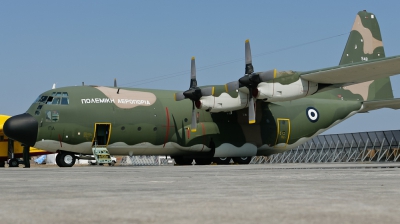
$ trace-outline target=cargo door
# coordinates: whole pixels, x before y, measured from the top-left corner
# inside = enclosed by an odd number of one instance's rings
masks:
[[[111,123],[95,123],[94,137],[93,140],[93,147],[94,145],[106,147],[108,145],[111,133]]]

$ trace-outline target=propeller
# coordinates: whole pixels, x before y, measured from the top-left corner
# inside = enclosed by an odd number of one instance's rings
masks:
[[[249,92],[249,107],[248,105],[249,111],[248,110],[249,118],[249,124],[255,123],[255,107],[254,100],[258,95],[258,91],[257,87],[259,83],[267,81],[276,78],[276,69],[264,72],[259,72],[255,73],[254,68],[252,64],[252,58],[250,45],[249,38],[245,42],[245,75],[238,80],[226,84],[225,87],[226,92],[237,90],[243,87],[247,88]]]
[[[114,80],[114,87],[117,87],[117,81],[115,77]]]
[[[214,91],[214,87],[208,87],[200,89],[197,85],[196,74],[195,57],[191,57],[191,73],[190,77],[191,77],[189,89],[183,92],[179,92],[174,95],[175,101],[180,101],[186,99],[190,99],[192,102],[192,117],[191,130],[192,132],[196,132],[197,124],[196,120],[195,107],[199,107],[200,105],[200,98],[204,96],[209,96],[213,95]]]

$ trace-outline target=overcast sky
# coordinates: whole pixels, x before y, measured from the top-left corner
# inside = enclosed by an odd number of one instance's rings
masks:
[[[273,69],[306,71],[337,65],[339,61],[357,12],[364,9],[375,14],[379,22],[387,56],[400,55],[400,38],[399,1],[347,1],[342,0],[330,1],[227,1],[173,1],[97,1],[0,1],[0,36],[1,114],[15,115],[25,112],[39,94],[49,89],[56,83],[57,87],[86,84],[111,85],[116,77],[119,86],[159,89],[187,90],[189,83],[190,57],[196,56],[198,85],[224,84],[236,80],[244,74],[244,40],[250,38],[254,65],[256,71]],[[358,114],[325,133],[332,133],[400,129],[400,111],[386,109],[364,114]],[[400,97],[400,77],[391,77],[395,97]]]

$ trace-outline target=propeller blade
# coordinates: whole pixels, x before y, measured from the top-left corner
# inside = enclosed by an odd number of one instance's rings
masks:
[[[245,74],[250,74],[254,73],[254,69],[252,63],[252,58],[250,44],[249,40],[248,38],[245,42],[245,61],[246,65],[245,70]]]
[[[191,60],[191,75],[190,88],[196,88],[197,86],[196,73],[195,58],[196,57],[192,57]]]
[[[114,82],[114,87],[117,87],[117,81],[115,77]]]
[[[234,91],[238,89],[239,89],[239,82],[237,81],[232,81],[234,82],[230,82],[226,84],[225,85],[225,91],[227,92]]]
[[[186,98],[185,97],[183,94],[183,92],[178,92],[174,94],[174,97],[175,101],[180,101]]]
[[[196,102],[192,101],[192,117],[191,128],[191,132],[196,132],[197,126],[196,112],[195,109],[195,103]]]
[[[276,78],[277,70],[275,69],[272,70],[263,72],[259,74],[260,80],[263,82],[265,82],[273,79]]]
[[[202,96],[209,96],[214,95],[214,87],[205,87],[207,88],[202,88],[201,91]]]
[[[255,122],[255,110],[254,99],[251,95],[250,100],[248,107],[249,109],[248,113],[250,114],[248,114],[249,118],[249,124],[254,124]]]

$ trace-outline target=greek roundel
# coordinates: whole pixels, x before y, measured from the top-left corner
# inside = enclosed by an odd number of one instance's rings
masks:
[[[307,118],[312,122],[313,122],[313,123],[318,121],[319,117],[319,112],[313,107],[308,107],[306,111]]]

